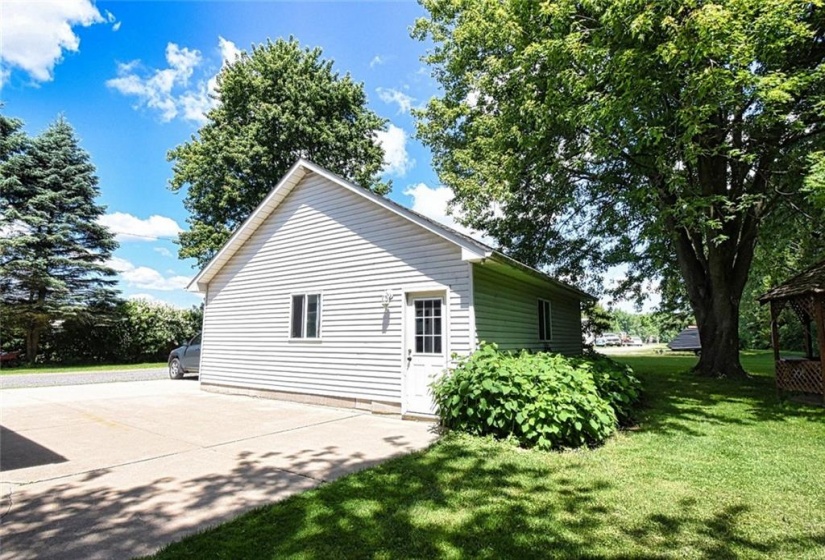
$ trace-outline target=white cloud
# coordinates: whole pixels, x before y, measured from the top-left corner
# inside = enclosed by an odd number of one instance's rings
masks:
[[[146,219],[141,219],[127,213],[117,212],[111,214],[107,214],[99,218],[98,222],[107,227],[114,233],[119,241],[154,241],[161,237],[167,238],[178,236],[182,229],[175,220],[164,216],[153,215]]]
[[[175,256],[174,255],[170,250],[165,247],[154,247],[153,250],[158,253],[165,257],[171,258]]]
[[[76,26],[86,27],[107,21],[89,0],[3,0],[0,10],[0,36],[2,40],[0,51],[0,85],[10,76],[12,67],[26,72],[34,81],[43,82],[52,80],[54,67],[61,61],[64,52],[78,52],[81,40],[72,29]]]
[[[179,111],[178,104],[173,91],[176,87],[186,87],[196,67],[201,63],[202,57],[198,50],[182,48],[174,43],[168,43],[166,50],[166,60],[169,65],[167,69],[158,69],[151,72],[145,77],[139,76],[140,62],[136,61],[118,65],[117,73],[119,77],[111,79],[106,82],[107,86],[129,96],[134,96],[138,98],[138,104],[159,111],[163,122],[168,122],[177,116]]]
[[[415,161],[411,159],[406,149],[407,135],[403,129],[392,124],[390,124],[387,131],[376,131],[376,139],[378,143],[384,151],[384,164],[383,168],[384,172],[392,175],[403,176],[415,165]]]
[[[196,69],[202,65],[203,59],[201,52],[196,49],[183,48],[174,43],[168,43],[166,50],[167,69],[144,69],[138,60],[119,64],[117,70],[117,77],[106,81],[107,86],[125,95],[137,97],[137,107],[146,107],[158,112],[162,122],[168,122],[177,117],[200,124],[206,122],[206,113],[217,105],[217,75],[204,76],[195,83],[189,84]],[[219,36],[218,43],[222,66],[235,62],[242,51],[231,41]]]
[[[190,306],[184,305],[177,301],[171,301],[146,293],[127,294],[126,299],[131,300],[142,300],[154,305],[170,306],[179,309],[188,309]]]
[[[219,49],[221,53],[222,61],[223,65],[234,63],[240,56],[243,51],[237,48],[235,43],[220,36],[219,37]]]
[[[460,215],[456,210],[450,211],[449,204],[455,196],[450,188],[445,186],[431,187],[423,183],[409,186],[403,193],[413,198],[412,210],[449,227],[490,245],[491,241],[479,233],[458,223],[452,214]]]
[[[471,108],[476,108],[478,104],[479,98],[480,100],[480,95],[479,91],[475,89],[471,89],[468,93],[465,99],[466,104]]]
[[[104,13],[107,22],[112,24],[112,31],[117,32],[120,28],[122,22],[118,21],[116,17],[111,11],[105,10]]]
[[[186,276],[178,275],[173,275],[166,277],[158,271],[152,268],[144,266],[136,266],[128,260],[118,257],[112,257],[108,262],[109,266],[119,273],[120,277],[127,286],[147,290],[168,291],[184,289],[188,285],[190,278]]]
[[[370,68],[374,68],[376,66],[384,64],[386,61],[386,59],[379,55],[377,55],[373,57],[374,58],[370,61],[369,66]]]
[[[125,297],[129,300],[143,300],[150,303],[158,305],[169,305],[169,303],[162,300],[150,294],[144,293],[134,293],[136,294],[131,294]]]
[[[415,100],[416,99],[396,89],[378,87],[376,90],[382,102],[389,104],[397,104],[399,108],[398,113],[409,113]]]

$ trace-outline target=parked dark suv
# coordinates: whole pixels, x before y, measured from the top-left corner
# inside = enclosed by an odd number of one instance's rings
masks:
[[[168,361],[170,378],[175,379],[179,379],[188,373],[198,373],[201,350],[201,334],[198,334],[186,344],[173,350],[170,354]]]

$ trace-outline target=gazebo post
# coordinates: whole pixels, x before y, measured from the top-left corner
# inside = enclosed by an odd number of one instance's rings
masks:
[[[771,338],[775,363],[778,363],[780,359],[778,323],[779,307],[778,302],[773,299],[770,303],[771,327]]]
[[[820,365],[820,372],[821,392],[823,404],[825,404],[825,297],[819,295],[813,297],[814,309],[816,317],[816,323],[818,338]]]
[[[774,355],[774,359],[775,381],[777,397],[781,399],[781,391],[779,375],[779,363],[780,357],[779,344],[778,317],[780,310],[779,303],[775,300],[771,300],[770,303],[771,327],[771,338]]]

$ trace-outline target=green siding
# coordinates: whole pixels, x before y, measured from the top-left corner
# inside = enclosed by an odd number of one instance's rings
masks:
[[[478,341],[495,342],[502,350],[518,350],[524,348],[534,350],[549,350],[567,355],[580,354],[582,350],[581,319],[580,301],[574,296],[545,285],[539,280],[504,266],[495,264],[473,264],[475,325]],[[538,299],[550,300],[552,308],[552,341],[546,342],[539,341],[538,311]]]

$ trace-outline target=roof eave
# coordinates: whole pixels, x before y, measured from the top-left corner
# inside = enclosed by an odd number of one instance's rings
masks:
[[[502,253],[495,251],[490,258],[494,261],[515,268],[540,279],[554,286],[575,296],[582,301],[597,301],[598,298],[571,285],[556,279],[541,271],[528,266]]]
[[[825,290],[816,288],[802,291],[796,293],[782,294],[778,293],[778,288],[776,288],[758,297],[757,301],[763,305],[771,301],[778,301],[810,296],[821,295],[825,294]]]

